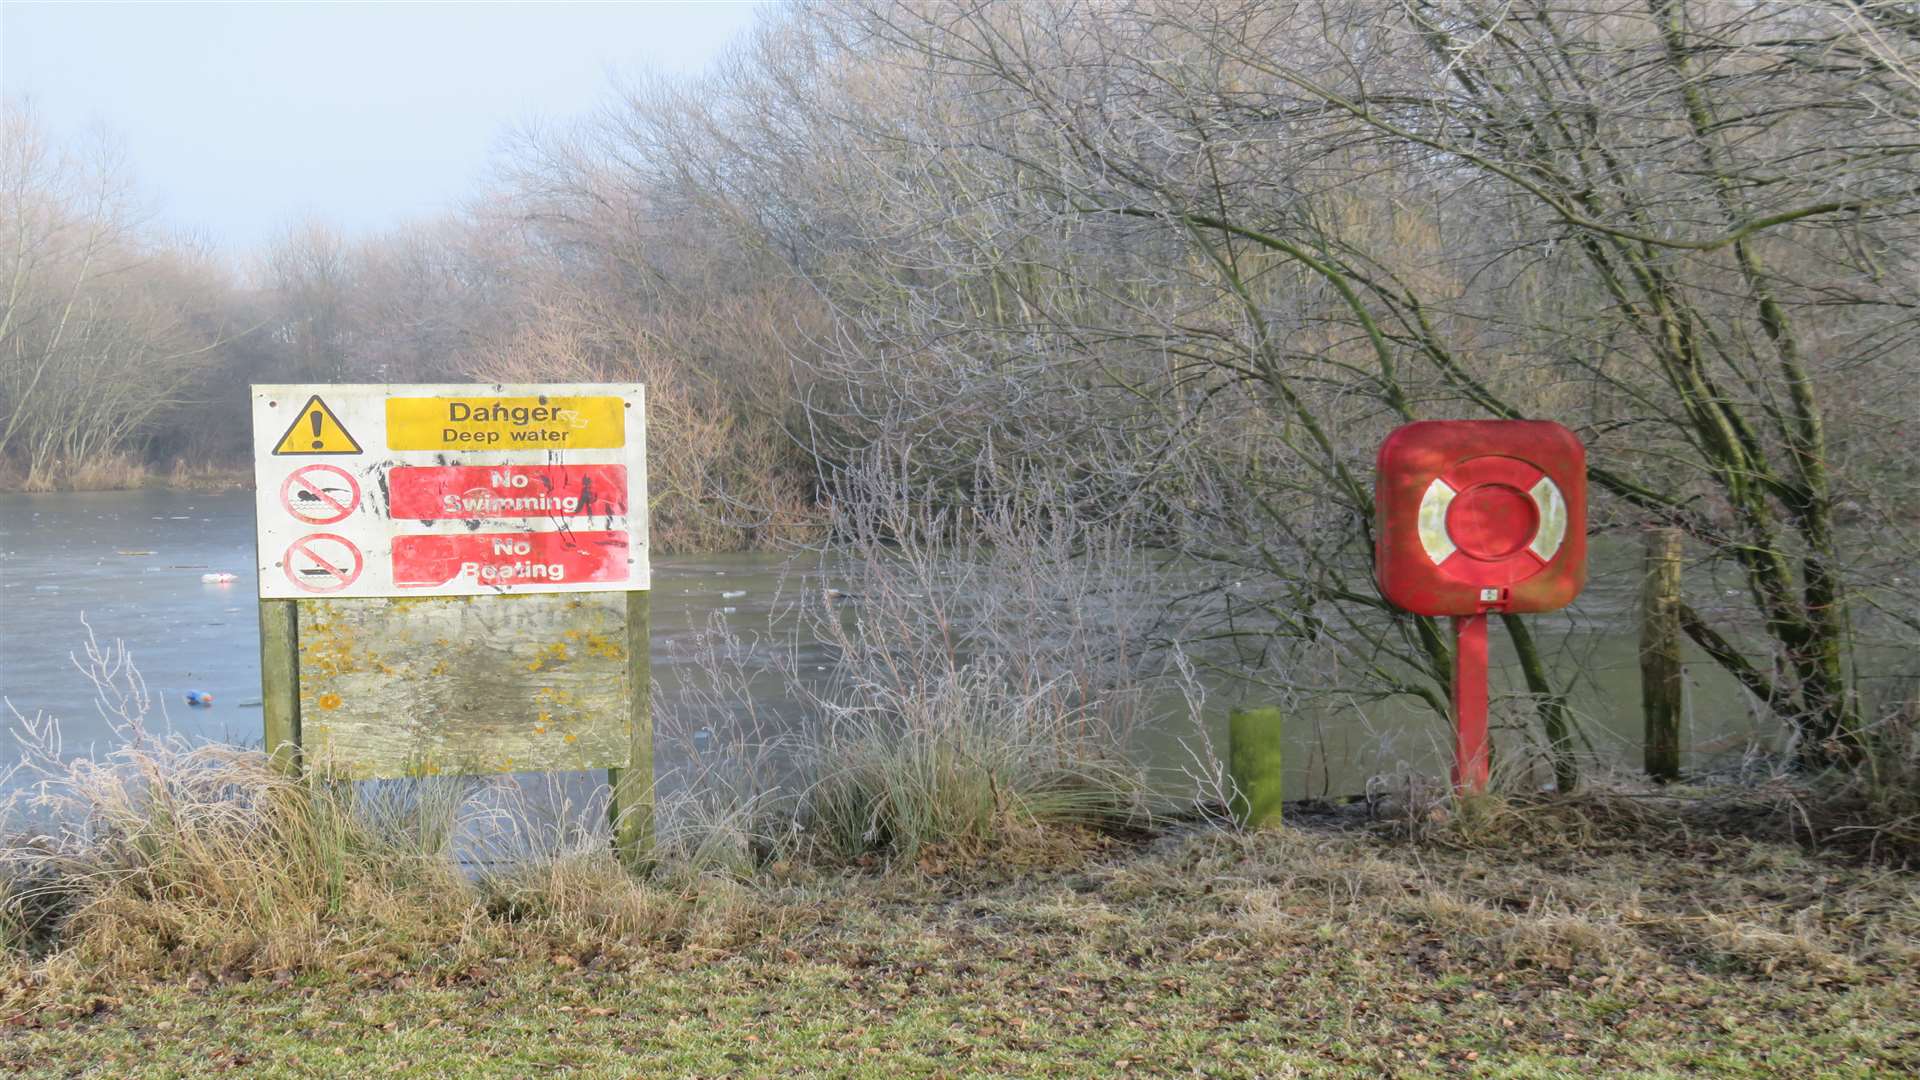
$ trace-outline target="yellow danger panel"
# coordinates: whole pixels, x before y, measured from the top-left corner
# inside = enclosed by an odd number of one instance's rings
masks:
[[[271,453],[281,456],[335,454],[360,454],[362,448],[322,399],[314,394],[299,412]]]
[[[518,396],[514,397],[399,397],[386,400],[388,447],[394,450],[516,449],[611,449],[625,446],[625,403],[621,397]]]

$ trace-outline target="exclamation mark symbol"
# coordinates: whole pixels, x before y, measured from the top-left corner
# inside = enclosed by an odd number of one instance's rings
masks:
[[[309,414],[310,425],[314,438],[311,444],[313,449],[318,450],[322,448],[325,442],[320,438],[323,421],[323,414],[318,408]]]

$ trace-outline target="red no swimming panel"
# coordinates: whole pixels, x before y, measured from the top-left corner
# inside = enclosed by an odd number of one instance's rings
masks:
[[[388,472],[390,518],[397,520],[442,520],[496,518],[623,516],[628,512],[627,472],[623,465],[512,465],[485,467],[395,467]]]
[[[583,583],[628,581],[630,574],[628,533],[621,531],[569,531],[524,533],[475,533],[450,536],[414,535],[395,537],[392,550],[394,584],[400,588],[434,588],[461,577],[484,586],[507,589]]]

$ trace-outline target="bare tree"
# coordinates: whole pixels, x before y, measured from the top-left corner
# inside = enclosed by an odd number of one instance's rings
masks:
[[[77,157],[53,144],[24,108],[8,104],[0,121],[0,233],[8,237],[5,307],[0,312],[0,458],[20,467],[29,488],[70,482],[120,455],[136,452],[156,417],[177,406],[198,365],[227,338],[227,327],[219,308],[226,283],[204,253],[154,237],[141,229],[122,158],[110,142],[102,141],[88,157]]]
[[[1858,720],[1862,632],[1913,641],[1915,597],[1884,571],[1917,502],[1911,472],[1888,465],[1913,422],[1914,35],[1905,7],[1616,0],[1599,6],[1533,3],[991,5],[852,3],[803,9],[766,28],[720,77],[690,93],[632,103],[616,118],[623,163],[655,193],[671,188],[736,240],[778,255],[833,305],[835,324],[806,357],[809,437],[823,462],[878,441],[908,447],[929,490],[978,482],[983,454],[1054,464],[1074,499],[1157,514],[1163,542],[1261,582],[1226,606],[1250,608],[1221,632],[1263,646],[1341,642],[1335,683],[1444,702],[1450,656],[1436,625],[1389,611],[1369,580],[1369,459],[1380,434],[1398,422],[1428,416],[1557,416],[1586,437],[1604,527],[1678,526],[1707,570],[1737,573],[1745,604],[1696,601],[1684,609],[1692,638],[1794,732],[1808,761],[1845,754]],[[1564,749],[1571,737],[1561,684],[1521,621],[1508,622],[1550,741]]]

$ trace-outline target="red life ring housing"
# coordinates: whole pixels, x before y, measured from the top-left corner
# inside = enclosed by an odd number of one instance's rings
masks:
[[[1376,575],[1388,600],[1408,610],[1431,615],[1472,614],[1489,610],[1542,611],[1565,606],[1578,592],[1585,579],[1584,450],[1570,431],[1555,423],[1533,421],[1431,421],[1407,425],[1390,434],[1381,447],[1376,495]]]

